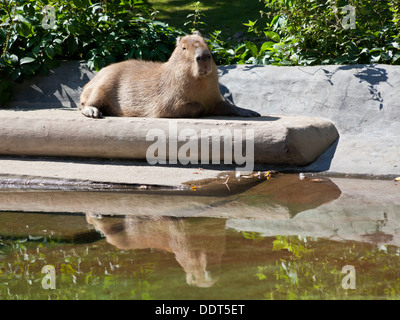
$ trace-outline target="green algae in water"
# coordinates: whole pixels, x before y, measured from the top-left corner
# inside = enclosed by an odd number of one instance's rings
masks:
[[[149,218],[137,217],[95,218],[96,227],[105,236],[96,242],[78,244],[50,241],[33,241],[28,239],[0,240],[0,299],[7,299],[228,299],[400,299],[400,251],[397,246],[381,244],[377,239],[364,242],[350,241],[338,241],[302,236],[280,236],[264,237],[258,233],[240,232],[226,228],[226,220],[213,218],[184,218],[176,219],[168,217]],[[41,269],[47,265],[55,266],[55,289],[44,289],[41,284],[45,275]],[[344,265],[353,265],[355,270],[355,289],[344,289],[342,284],[346,273],[341,273]]]

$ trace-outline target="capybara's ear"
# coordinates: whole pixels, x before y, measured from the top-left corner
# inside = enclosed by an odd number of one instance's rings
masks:
[[[178,36],[176,40],[176,46],[178,46],[180,41],[182,38],[181,36]]]
[[[201,36],[201,34],[198,30],[194,30],[196,31],[193,31],[193,35],[197,35]]]

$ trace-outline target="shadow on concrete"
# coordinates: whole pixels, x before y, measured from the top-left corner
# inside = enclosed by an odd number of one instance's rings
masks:
[[[280,172],[293,173],[298,173],[311,172],[315,173],[322,172],[320,173],[329,171],[339,143],[340,137],[331,145],[315,160],[312,163],[305,166],[276,165],[271,165],[265,164],[255,163],[255,171],[259,170],[263,171],[264,170],[275,170]]]
[[[238,65],[225,65],[223,66],[218,66],[219,71],[219,75],[222,76],[229,73],[232,70],[237,69]],[[241,65],[241,71],[251,71],[258,68],[264,68],[267,66],[263,65]]]
[[[332,161],[334,157],[337,147],[339,143],[340,137],[330,146],[330,147],[311,164],[306,167],[307,171],[316,172],[322,172],[327,171],[330,169]]]
[[[49,75],[45,76],[39,76],[25,80],[23,83],[14,85],[14,100],[6,107],[21,110],[38,109],[63,108],[78,108],[80,94],[83,86],[94,76],[94,73],[88,70],[85,62],[79,61],[63,61],[59,66],[54,69],[50,70]]]
[[[372,65],[346,65],[338,67],[334,72],[326,69],[322,68],[328,80],[327,81],[333,86],[332,78],[335,73],[339,71],[360,70],[353,75],[358,79],[360,84],[364,82],[367,84],[369,92],[371,96],[371,100],[379,102],[379,110],[382,110],[384,106],[384,101],[382,97],[381,93],[378,89],[378,85],[379,85],[383,82],[387,83],[388,79],[388,75],[386,70],[376,65],[370,64]]]
[[[280,119],[280,117],[274,116],[268,116],[252,117],[248,117],[228,116],[210,116],[208,117],[204,117],[200,119],[204,119],[222,120],[231,121],[247,121],[245,122],[252,121],[260,121],[267,122],[276,121]]]

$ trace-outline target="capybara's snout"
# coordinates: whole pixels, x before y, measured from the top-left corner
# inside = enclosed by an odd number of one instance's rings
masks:
[[[206,49],[202,48],[198,48],[195,53],[195,60],[197,61],[200,75],[205,75],[211,72],[212,70],[212,62],[211,64],[212,57],[210,51]]]
[[[210,61],[211,59],[211,54],[208,50],[201,48],[200,48],[196,50],[195,58],[197,62],[204,61]]]

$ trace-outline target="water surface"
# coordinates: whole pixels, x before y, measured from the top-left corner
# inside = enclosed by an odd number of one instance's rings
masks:
[[[382,181],[343,179],[313,179],[299,180],[298,175],[277,175],[269,180],[265,180],[234,192],[234,188],[225,192],[184,194],[170,191],[149,193],[126,191],[114,192],[31,190],[0,190],[0,299],[245,299],[400,299],[400,186],[392,181]],[[42,283],[47,274],[42,272],[43,266],[53,266],[55,271],[55,289],[44,289]],[[355,273],[342,272],[344,266],[350,266]]]

